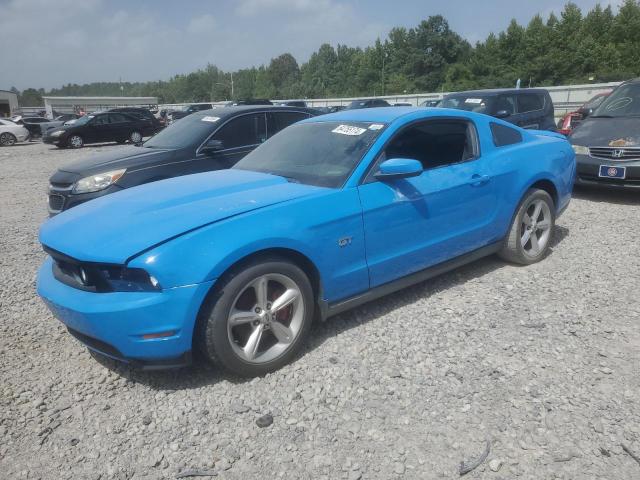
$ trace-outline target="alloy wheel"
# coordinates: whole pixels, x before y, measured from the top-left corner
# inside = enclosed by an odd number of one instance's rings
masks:
[[[132,132],[130,136],[130,139],[132,143],[136,144],[141,142],[142,140],[142,136],[140,132]]]
[[[14,136],[8,133],[3,133],[0,137],[0,145],[5,146],[10,146],[15,144],[16,140]]]
[[[228,337],[234,352],[244,361],[252,363],[266,363],[278,358],[289,348],[300,333],[303,325],[305,306],[300,287],[290,278],[281,274],[267,274],[258,277],[245,286],[233,302],[227,321]]]
[[[74,148],[79,148],[83,146],[83,141],[81,137],[77,135],[74,135],[70,137],[69,141],[70,145]]]
[[[520,242],[525,254],[530,257],[537,257],[540,253],[544,251],[549,241],[551,233],[551,211],[549,205],[543,200],[538,198],[532,201],[528,206],[523,214],[521,228],[521,237]]]

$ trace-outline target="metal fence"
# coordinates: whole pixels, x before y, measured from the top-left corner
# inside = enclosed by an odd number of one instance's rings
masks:
[[[598,93],[609,91],[622,82],[611,82],[606,83],[575,85],[568,86],[542,87],[548,90],[554,104],[556,116],[561,116],[576,109]],[[416,106],[428,100],[438,100],[449,94],[454,92],[439,92],[435,93],[411,94],[369,97],[329,98],[306,99],[307,105],[311,107],[345,106],[355,100],[360,100],[372,98],[382,99],[392,104],[401,103],[406,103]]]

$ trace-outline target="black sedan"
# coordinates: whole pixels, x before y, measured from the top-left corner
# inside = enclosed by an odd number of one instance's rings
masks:
[[[135,144],[140,143],[143,137],[151,135],[157,131],[157,127],[150,121],[125,113],[104,112],[86,115],[77,120],[73,124],[59,127],[47,131],[43,138],[44,143],[53,144],[60,148],[81,148],[84,144],[111,142],[123,143],[130,141]]]
[[[131,187],[159,180],[190,174],[229,168],[260,144],[284,128],[294,123],[317,114],[316,110],[294,107],[263,106],[259,107],[228,107],[194,113],[169,126],[140,146],[132,146],[96,155],[66,165],[51,176],[49,190],[49,213],[53,215],[89,200]]]

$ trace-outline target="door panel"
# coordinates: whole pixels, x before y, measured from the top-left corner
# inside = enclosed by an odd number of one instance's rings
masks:
[[[419,177],[366,184],[359,187],[364,217],[367,257],[370,271],[371,287],[383,284],[471,251],[487,244],[487,234],[493,220],[496,204],[496,196],[490,177],[481,166],[481,159],[471,162],[443,167],[423,172]]]
[[[359,189],[362,206],[371,287],[378,286],[474,250],[490,243],[498,206],[497,194],[489,162],[491,157],[479,157],[476,129],[473,125],[464,121],[430,121],[417,123],[396,134],[385,148],[378,162],[388,158],[412,158],[421,161],[425,169],[419,177],[371,182],[372,176]]]

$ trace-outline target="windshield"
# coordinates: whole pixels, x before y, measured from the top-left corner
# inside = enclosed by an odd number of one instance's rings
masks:
[[[81,117],[74,122],[74,126],[78,126],[87,124],[87,123],[95,117],[94,115],[86,115]]]
[[[438,107],[445,108],[449,108],[487,114],[489,113],[493,101],[493,97],[486,97],[474,95],[470,96],[457,96],[444,98]]]
[[[589,100],[582,108],[583,109],[594,109],[598,107],[604,100],[608,96],[606,95],[598,95]]]
[[[640,83],[624,84],[614,90],[612,94],[605,99],[602,103],[595,111],[593,117],[613,117],[636,116],[640,116]]]
[[[194,114],[185,117],[167,127],[143,144],[144,147],[149,148],[177,149],[192,146],[198,146],[216,129],[219,124],[219,118],[211,115]]]
[[[267,173],[285,177],[296,182],[323,187],[338,188],[343,184],[384,128],[385,124],[365,122],[315,122],[295,124],[285,129],[260,146],[233,167],[239,169]]]

